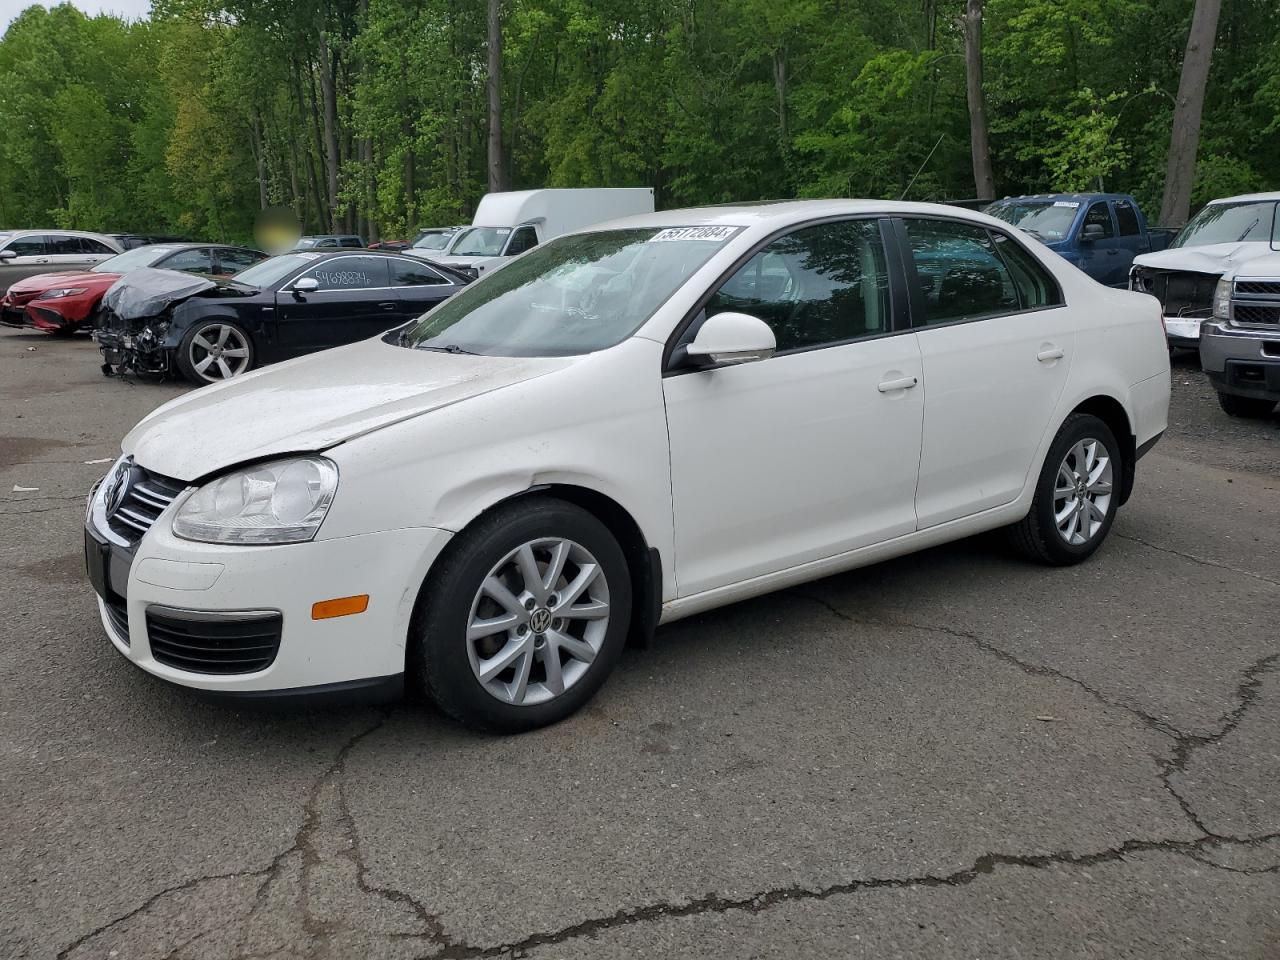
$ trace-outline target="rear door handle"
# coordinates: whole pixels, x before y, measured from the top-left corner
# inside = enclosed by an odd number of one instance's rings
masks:
[[[914,388],[918,383],[918,377],[910,376],[880,382],[877,387],[879,392],[883,393]]]
[[[1064,350],[1061,348],[1053,347],[1041,350],[1037,355],[1037,360],[1041,362],[1048,362],[1064,358]]]
[[[395,302],[382,302],[378,304],[379,309],[386,311],[392,311],[399,308],[399,303]]]

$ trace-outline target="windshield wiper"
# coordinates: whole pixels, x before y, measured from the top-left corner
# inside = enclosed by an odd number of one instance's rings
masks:
[[[1260,222],[1260,218],[1255,218],[1237,239],[1237,242],[1244,241],[1247,236]]]
[[[427,350],[458,355],[462,354],[469,355],[477,355],[472,351],[470,351],[453,344],[447,344],[440,346],[417,345],[416,349]]]

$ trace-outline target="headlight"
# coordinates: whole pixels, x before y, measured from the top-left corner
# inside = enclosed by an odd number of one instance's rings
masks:
[[[1232,290],[1232,282],[1226,279],[1219,279],[1215,289],[1213,304],[1213,316],[1218,319],[1228,320],[1230,315],[1230,302]]]
[[[278,544],[304,542],[313,539],[331,504],[338,481],[337,466],[328,460],[318,457],[303,457],[260,464],[230,473],[203,486],[182,505],[173,520],[173,531],[178,537],[202,542],[232,544]]]
[[[35,299],[40,300],[63,298],[85,293],[88,288],[59,288],[48,290],[36,296]]]

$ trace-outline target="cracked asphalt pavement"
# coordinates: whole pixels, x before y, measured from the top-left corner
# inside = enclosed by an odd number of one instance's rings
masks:
[[[629,651],[599,697],[576,718],[515,739],[471,735],[419,704],[306,713],[240,712],[202,702],[137,672],[104,640],[81,562],[83,496],[136,419],[183,388],[102,378],[91,343],[0,331],[0,569],[11,601],[0,638],[0,958],[354,958],[587,957],[1280,958],[1280,421],[1229,421],[1191,362],[1176,364],[1171,432],[1139,467],[1137,489],[1102,551],[1085,565],[1057,571],[1023,564],[992,537],[982,537],[719,610],[661,629],[651,649]]]

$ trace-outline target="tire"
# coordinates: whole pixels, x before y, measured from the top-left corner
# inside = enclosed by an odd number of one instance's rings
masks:
[[[1274,401],[1263,399],[1244,397],[1219,391],[1217,394],[1220,405],[1224,412],[1233,417],[1252,418],[1263,418],[1269,416],[1276,405]]]
[[[1119,444],[1110,428],[1098,416],[1076,413],[1069,416],[1060,429],[1045,458],[1030,510],[1025,518],[1008,529],[1014,546],[1027,557],[1045,564],[1063,566],[1078,563],[1089,557],[1104,541],[1114,521],[1124,470]],[[1073,482],[1083,443],[1086,456],[1092,450],[1092,469],[1099,472],[1093,488]],[[1077,507],[1074,528],[1069,514],[1062,513],[1070,504],[1080,504],[1082,489],[1087,506]],[[1064,515],[1064,529],[1060,527],[1056,517]],[[1107,458],[1105,466],[1099,469],[1104,452]],[[1071,494],[1062,495],[1063,489],[1071,489]]]
[[[254,368],[255,357],[252,339],[242,327],[228,320],[212,319],[195,324],[183,337],[176,356],[177,367],[186,379],[197,385],[217,383],[239,376]]]
[[[421,592],[410,629],[408,665],[409,678],[446,713],[466,725],[482,730],[516,733],[555,723],[575,712],[597,692],[620,657],[630,626],[632,597],[629,571],[622,549],[607,527],[587,511],[554,497],[526,498],[498,509],[458,535],[433,567]],[[520,566],[527,547],[540,580],[531,591]],[[571,589],[578,580],[587,581],[579,595],[566,598],[557,592]],[[506,591],[505,605],[489,589],[494,580]],[[561,573],[548,588],[546,582],[559,555]],[[512,620],[514,625],[493,631],[491,622]],[[592,613],[589,619],[574,618],[575,610]],[[566,618],[553,617],[555,611],[567,612]],[[491,629],[483,637],[470,634]]]

